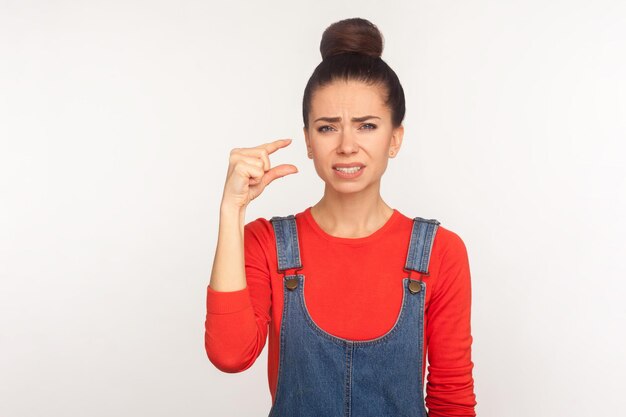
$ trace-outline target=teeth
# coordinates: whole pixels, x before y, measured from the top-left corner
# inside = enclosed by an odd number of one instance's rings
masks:
[[[336,170],[347,173],[353,173],[358,171],[362,168],[358,167],[353,167],[349,168],[335,168]]]

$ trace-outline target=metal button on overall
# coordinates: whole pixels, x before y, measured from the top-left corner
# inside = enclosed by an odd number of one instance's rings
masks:
[[[432,246],[439,221],[414,217],[405,267],[410,275],[389,284],[403,286],[402,305],[395,325],[382,336],[368,340],[349,340],[332,335],[319,327],[309,315],[304,298],[305,274],[297,273],[302,267],[295,215],[272,217],[271,221],[275,232],[278,266],[278,270],[284,274],[283,283],[284,306],[281,319],[278,376],[275,398],[268,417],[427,417],[424,401],[424,389],[422,376],[424,345],[424,310],[426,281],[410,279],[411,270],[427,276]],[[287,269],[297,268],[294,274],[287,274]]]
[[[410,280],[409,283],[409,288],[410,292],[414,294],[420,291],[421,291],[421,287],[418,281],[412,280]]]
[[[286,286],[289,290],[293,290],[298,287],[298,280],[295,278],[290,278],[286,280]]]

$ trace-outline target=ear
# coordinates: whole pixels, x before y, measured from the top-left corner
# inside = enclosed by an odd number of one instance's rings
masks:
[[[304,133],[307,150],[307,154],[311,153],[312,151],[312,149],[310,143],[310,139],[308,129],[305,127],[303,127],[303,131]]]
[[[394,158],[398,153],[402,143],[404,132],[404,127],[405,126],[401,125],[398,127],[393,129],[392,136],[389,149],[390,153],[392,150]]]

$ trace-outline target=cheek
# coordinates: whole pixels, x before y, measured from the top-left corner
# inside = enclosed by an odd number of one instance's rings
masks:
[[[332,168],[323,163],[319,162],[319,160],[314,160],[314,168],[318,176],[323,179],[329,178],[332,174]]]

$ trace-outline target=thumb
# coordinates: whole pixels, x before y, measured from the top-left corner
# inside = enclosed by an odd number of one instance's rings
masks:
[[[266,173],[262,178],[266,186],[276,179],[290,174],[294,174],[299,172],[296,166],[287,164],[282,164],[284,165],[279,165],[273,168],[266,172]]]

